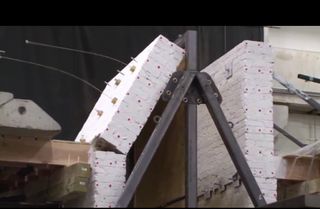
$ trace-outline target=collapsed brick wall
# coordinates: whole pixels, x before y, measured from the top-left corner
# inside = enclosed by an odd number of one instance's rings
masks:
[[[217,86],[222,96],[223,100],[221,106],[228,121],[232,122],[233,126],[232,130],[237,141],[241,148],[257,182],[265,198],[268,203],[276,201],[276,194],[277,185],[275,175],[273,129],[273,111],[272,84],[273,62],[272,51],[271,46],[261,42],[244,41],[213,63],[206,67],[203,71],[209,73]],[[231,181],[233,175],[237,172],[218,132],[205,105],[200,105],[198,109],[198,193],[205,193],[211,190],[217,191],[221,190],[221,185],[225,185]],[[216,202],[217,206],[253,206],[248,196],[245,201],[242,196],[233,196],[235,192],[240,190],[231,186],[229,189],[234,191],[218,195],[223,199],[225,195],[234,198],[230,202]],[[241,192],[246,192],[242,187]]]
[[[184,50],[161,35],[160,35],[109,82],[94,107],[85,123],[76,138],[76,141],[82,141],[92,143],[92,148],[90,152],[90,163],[93,170],[91,179],[89,183],[89,190],[85,196],[72,204],[78,207],[114,207],[123,191],[125,185],[126,165],[126,156],[149,117],[159,99],[171,76],[180,64],[185,54]],[[96,148],[101,149],[101,145],[105,151],[97,151]]]

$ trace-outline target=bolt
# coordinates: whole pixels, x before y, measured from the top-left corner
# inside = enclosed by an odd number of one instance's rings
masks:
[[[173,83],[177,83],[178,79],[175,77],[172,79]]]
[[[186,97],[184,97],[183,100],[183,102],[187,103],[188,102],[188,98]]]

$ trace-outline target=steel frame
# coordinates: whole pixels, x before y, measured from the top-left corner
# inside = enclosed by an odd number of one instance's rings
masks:
[[[201,98],[197,99],[206,105],[217,128],[246,189],[255,207],[261,207],[267,204],[256,181],[237,142],[220,106],[221,98],[219,92],[215,87],[214,82],[208,74],[198,71],[197,60],[197,35],[196,31],[188,31],[175,42],[186,49],[187,69],[179,80],[165,108],[159,121],[143,150],[130,175],[125,186],[124,191],[118,201],[116,207],[127,207],[135,193],[138,186],[152,159],[162,140],[180,105],[183,101],[188,91],[192,92],[194,90],[200,92]],[[186,158],[185,199],[187,207],[197,207],[197,104],[187,103],[186,120],[187,128]]]

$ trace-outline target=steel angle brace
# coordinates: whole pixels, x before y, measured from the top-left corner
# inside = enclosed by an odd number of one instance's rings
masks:
[[[186,71],[178,71],[173,74],[167,86],[162,95],[162,99],[168,102],[157,124],[136,163],[126,183],[124,190],[115,207],[127,207],[136,191],[139,184],[174,117],[181,103],[187,103],[186,120],[187,133],[186,154],[186,165],[185,198],[187,207],[197,207],[197,104],[206,104],[210,114],[219,132],[244,185],[253,203],[257,208],[266,205],[265,200],[238,144],[234,136],[229,123],[226,119],[220,105],[222,98],[211,77],[206,73],[198,71],[197,62],[197,36],[196,31],[188,31],[175,42],[186,50]]]
[[[124,191],[117,203],[117,207],[127,207],[135,192],[156,151],[169,126],[172,121],[174,116],[183,100],[187,94],[190,88],[197,88],[199,91],[203,102],[207,107],[212,118],[223,141],[247,191],[254,205],[258,207],[263,206],[266,204],[265,200],[257,183],[237,142],[220,106],[221,97],[214,84],[211,78],[207,73],[191,71],[185,71],[179,80],[171,95],[171,97],[160,119],[146,145],[131,173],[126,184]]]

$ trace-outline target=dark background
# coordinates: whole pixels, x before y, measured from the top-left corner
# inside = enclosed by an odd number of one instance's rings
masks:
[[[117,74],[117,70],[121,70],[125,66],[114,61],[93,56],[55,49],[26,45],[25,40],[33,41],[85,50],[111,56],[127,63],[131,61],[131,57],[135,57],[154,39],[160,34],[166,36],[169,40],[173,41],[187,30],[198,30],[199,48],[199,67],[203,68],[218,58],[243,40],[250,40],[263,41],[263,27],[245,26],[0,26],[0,50],[5,50],[7,56],[31,61],[59,68],[72,73],[92,83],[103,91],[105,86],[104,81],[108,81]],[[81,82],[62,74],[38,67],[6,60],[0,59],[0,91],[12,92],[16,98],[30,99],[35,102],[57,121],[62,125],[62,132],[54,138],[69,140],[74,140],[98,98],[99,93]]]

